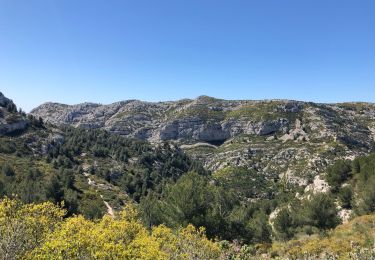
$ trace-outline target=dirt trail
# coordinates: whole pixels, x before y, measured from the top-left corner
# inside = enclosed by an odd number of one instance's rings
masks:
[[[112,207],[110,206],[108,202],[104,200],[102,195],[100,195],[103,200],[104,203],[107,208],[107,214],[111,215],[110,216],[114,217],[114,212]]]
[[[96,186],[96,182],[90,179],[90,175],[91,176],[88,172],[85,171],[87,169],[84,169],[83,175],[86,177],[89,187],[90,186],[94,187],[97,192],[100,192],[97,185]],[[100,194],[100,196],[103,201],[103,202],[107,209],[107,214],[108,214],[112,217],[114,217],[114,211],[112,207],[111,207],[107,201],[105,201],[103,195]],[[84,167],[87,168],[88,170],[88,167]]]

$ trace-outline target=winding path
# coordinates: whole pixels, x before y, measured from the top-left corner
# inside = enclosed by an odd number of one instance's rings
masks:
[[[107,201],[105,201],[103,195],[100,194],[100,196],[107,209],[107,214],[108,214],[112,217],[114,217],[114,211],[112,207],[111,207]],[[90,176],[90,174],[84,171],[83,174],[86,178],[89,186],[90,186],[94,187],[97,192],[99,192],[99,189],[98,191],[97,186],[95,182],[89,178]]]

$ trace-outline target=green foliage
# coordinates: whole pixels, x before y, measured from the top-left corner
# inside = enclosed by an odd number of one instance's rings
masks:
[[[241,167],[229,167],[221,169],[213,174],[213,178],[216,185],[221,187],[228,192],[232,192],[236,194],[239,200],[245,200],[251,198],[266,196],[269,198],[271,197],[273,191],[275,190],[274,183],[268,181],[261,175],[254,171]]]
[[[352,172],[351,163],[348,161],[344,161],[340,160],[335,162],[334,165],[328,168],[327,171],[326,179],[328,183],[332,188],[332,191],[337,192],[343,182],[344,182],[350,178]]]
[[[80,212],[82,212],[85,217],[89,219],[96,219],[100,218],[104,215],[105,209],[105,205],[104,205],[102,200],[99,196],[99,195],[93,192],[86,192],[83,197],[80,204]]]
[[[252,236],[252,238],[251,242],[254,243],[267,243],[271,242],[271,228],[268,222],[268,215],[264,213],[266,212],[260,211],[259,211],[250,219],[247,225],[247,229],[251,232]]]
[[[53,175],[49,181],[46,186],[46,195],[47,199],[48,199],[54,202],[54,203],[58,203],[62,201],[64,197],[64,191],[61,183],[56,175]]]
[[[39,128],[43,128],[44,127],[44,123],[42,118],[41,117],[37,118],[30,114],[29,115],[28,113],[27,118],[32,126]]]
[[[11,177],[15,175],[14,169],[10,166],[8,164],[4,164],[1,168],[1,172],[3,176],[7,177]]]
[[[274,220],[273,227],[274,225],[274,230],[276,231],[276,235],[278,239],[284,241],[288,240],[292,238],[294,234],[293,233],[292,227],[293,223],[293,219],[290,212],[287,208],[283,208],[278,212],[277,216]]]
[[[8,102],[8,104],[6,106],[7,111],[10,113],[16,113],[18,112],[17,109],[16,105],[12,102]]]
[[[347,186],[340,188],[340,189],[338,193],[338,197],[342,207],[346,209],[351,209],[352,207],[352,205],[353,191],[351,186]]]
[[[319,193],[321,194],[310,195],[309,197],[302,200],[295,200],[290,202],[290,206],[282,208],[278,213],[273,223],[277,239],[284,241],[292,238],[299,233],[303,233],[308,235],[335,228],[340,222],[340,221],[334,200],[330,194]]]
[[[373,259],[374,251],[375,219],[375,215],[367,215],[365,216],[358,217],[345,224],[338,226],[333,230],[324,236],[314,235],[307,237],[305,236],[301,238],[287,242],[279,243],[275,243],[266,251],[261,253],[267,253],[270,255],[277,256],[281,259]],[[253,258],[260,259],[260,253]]]
[[[352,170],[353,176],[351,182],[351,187],[352,191],[346,190],[342,191],[345,193],[339,197],[341,201],[344,195],[347,198],[345,198],[347,206],[351,206],[355,209],[356,214],[361,215],[367,214],[375,212],[375,192],[374,188],[375,182],[375,153],[370,155],[356,158],[352,163]],[[348,205],[350,195],[353,199],[355,193],[355,201],[351,201],[350,205]]]
[[[161,198],[158,199],[156,195],[149,195],[141,200],[140,207],[144,223],[150,227],[162,223],[172,227],[185,226],[190,223],[196,226],[202,226],[206,227],[208,237],[217,237],[229,240],[238,239],[244,242],[265,242],[270,241],[271,230],[268,224],[268,216],[270,208],[266,200],[261,201],[254,203],[248,202],[242,204],[233,190],[227,190],[223,187],[214,185],[208,177],[199,175],[193,171],[181,177],[175,184],[170,184],[165,188]]]
[[[13,153],[17,150],[15,143],[11,141],[7,140],[5,140],[1,139],[0,142],[0,153],[12,154]]]
[[[360,215],[368,214],[374,212],[375,212],[375,191],[374,187],[375,183],[375,176],[373,177],[369,177],[365,183],[358,184],[358,195],[359,193],[358,199],[358,203],[356,208],[356,212]]]
[[[27,203],[36,202],[40,202],[45,200],[45,197],[43,183],[43,176],[42,172],[39,171],[39,169],[29,169],[24,177],[17,187],[19,188],[19,192],[18,193],[22,201],[26,202]]]
[[[19,201],[5,198],[0,201],[0,259],[151,259],[219,259],[222,251],[217,243],[207,239],[203,228],[197,229],[191,225],[174,231],[162,225],[154,227],[150,233],[144,228],[137,218],[137,213],[131,205],[127,205],[122,212],[113,217],[107,215],[96,221],[91,221],[81,216],[75,216],[64,218],[65,211],[50,203],[24,205]]]
[[[49,151],[50,156],[56,164],[56,167],[60,167],[69,168],[76,163],[75,158],[83,153],[91,154],[98,159],[105,159],[112,158],[126,166],[123,173],[112,176],[110,170],[103,165],[101,169],[97,169],[91,165],[89,173],[98,175],[114,185],[119,186],[136,201],[139,201],[141,197],[146,195],[150,189],[161,193],[164,184],[170,182],[174,182],[182,175],[190,170],[195,170],[201,174],[206,174],[205,170],[198,164],[193,162],[177,147],[166,143],[154,148],[148,143],[144,141],[134,140],[111,134],[101,130],[92,130],[88,131],[82,129],[64,128],[66,140],[63,145],[55,147]],[[136,161],[136,163],[128,164],[130,158]]]
[[[339,218],[338,218],[336,206],[332,197],[327,194],[321,193],[323,194],[318,194],[314,195],[311,199],[303,201],[303,210],[302,214],[304,215],[304,220],[305,224],[309,225],[314,226],[320,229],[331,229],[337,226],[340,222]]]
[[[287,118],[290,122],[294,122],[296,118],[300,117],[300,113],[296,112],[286,112],[282,108],[285,103],[273,100],[274,101],[267,101],[247,104],[240,107],[234,110],[229,111],[226,115],[226,118],[246,118],[251,119],[255,121],[266,120],[275,120],[281,118]]]
[[[152,225],[149,223],[157,223],[157,219],[161,219],[161,223],[165,223],[170,226],[178,227],[180,224],[185,226],[190,223],[196,226],[204,226],[204,217],[208,209],[210,201],[209,197],[210,193],[207,189],[207,181],[204,176],[200,176],[196,173],[192,172],[182,176],[173,186],[172,184],[167,186],[163,194],[163,200],[159,202],[159,211],[162,215],[153,220],[149,221],[148,225]],[[145,199],[141,205],[142,208],[147,208],[147,204],[145,204]]]
[[[98,194],[93,195],[88,192],[87,182],[84,178],[82,166],[85,161],[89,164],[89,169],[85,174],[95,175],[94,179],[102,180],[112,187],[119,187],[137,202],[151,191],[161,194],[166,184],[174,182],[191,169],[203,175],[208,174],[201,165],[192,161],[177,147],[166,143],[155,147],[144,141],[133,140],[119,136],[110,134],[101,130],[92,130],[76,129],[69,127],[63,127],[58,131],[62,141],[46,139],[49,129],[44,126],[43,121],[29,116],[30,122],[36,121],[25,136],[0,137],[0,195],[17,196],[24,202],[39,202],[47,200],[64,205],[68,211],[69,215],[80,213],[91,219],[100,217],[107,210]],[[111,188],[106,195],[119,206],[123,203]],[[41,124],[42,128],[36,128],[37,124]],[[10,175],[9,167],[14,172]]]

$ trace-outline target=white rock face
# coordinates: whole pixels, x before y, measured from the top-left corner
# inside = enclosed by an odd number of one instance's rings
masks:
[[[309,139],[308,135],[304,130],[305,125],[304,127],[299,119],[296,119],[295,124],[295,128],[291,130],[289,134],[286,134],[279,138],[285,142],[289,140],[304,141],[309,141]]]
[[[203,96],[193,100],[182,100],[174,102],[160,102],[156,103],[131,100],[105,105],[86,103],[71,106],[54,103],[46,103],[33,110],[32,114],[54,124],[68,124],[88,128],[103,128],[113,133],[152,141],[181,140],[215,142],[220,142],[241,134],[268,135],[278,132],[286,132],[289,128],[290,123],[288,119],[282,117],[283,114],[299,112],[302,106],[302,102],[290,101],[278,101],[274,109],[280,114],[280,118],[270,119],[254,118],[249,114],[231,116],[231,112],[240,111],[245,108],[258,109],[272,101],[227,101]]]
[[[321,177],[320,176],[316,176],[314,179],[313,183],[307,186],[306,185],[305,192],[311,192],[315,194],[316,193],[324,193],[328,192],[330,188],[328,184],[325,180],[321,179]]]
[[[340,209],[338,213],[338,215],[343,223],[343,224],[347,223],[350,219],[352,214],[352,210],[346,209]]]
[[[22,120],[15,123],[7,124],[8,123],[2,124],[0,124],[0,135],[2,135],[6,134],[20,130],[24,130],[27,127],[28,123],[26,120]]]
[[[274,225],[274,221],[277,217],[279,213],[281,210],[281,208],[277,208],[273,211],[272,211],[269,217],[269,224],[274,232],[275,232]]]
[[[77,127],[92,128],[101,128],[116,134],[157,142],[169,140],[175,140],[189,143],[200,142],[209,142],[218,143],[243,134],[247,135],[266,136],[277,134],[282,141],[308,142],[314,139],[330,139],[341,142],[369,147],[374,143],[373,133],[362,123],[364,119],[375,126],[375,106],[369,103],[366,112],[355,112],[339,105],[325,104],[317,104],[297,101],[279,100],[252,101],[246,100],[224,100],[203,96],[193,100],[186,99],[172,102],[146,102],[135,100],[122,101],[107,105],[85,103],[71,106],[57,103],[46,103],[32,110],[32,114],[54,124],[69,124]]]
[[[375,141],[375,128],[373,127],[368,129],[371,131],[372,137]]]

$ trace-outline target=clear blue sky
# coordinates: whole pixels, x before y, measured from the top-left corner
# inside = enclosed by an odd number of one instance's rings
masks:
[[[228,99],[245,99],[284,98],[324,102],[347,101],[375,101],[375,0],[369,0],[200,0],[121,0],[117,1],[103,0],[0,0],[0,91],[11,98],[21,107],[28,110],[46,101],[62,102],[71,104],[86,101],[105,103],[132,98],[152,101],[180,99],[186,97],[192,98],[203,94]]]

